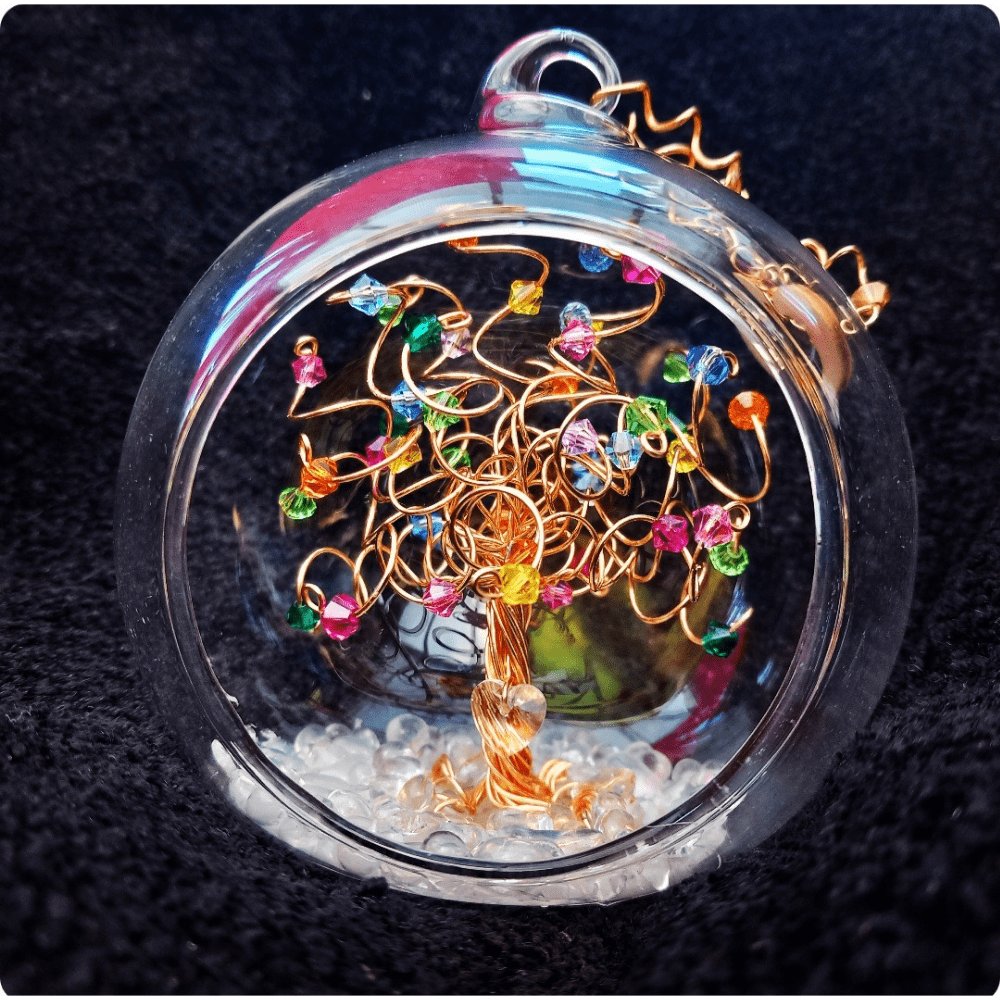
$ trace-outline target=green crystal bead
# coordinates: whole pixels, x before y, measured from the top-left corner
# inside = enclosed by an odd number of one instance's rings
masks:
[[[666,382],[674,384],[691,381],[690,373],[688,369],[685,353],[672,353],[665,356],[663,367],[663,378]]]
[[[377,314],[377,318],[380,323],[384,325],[390,321],[396,313],[399,307],[399,299],[394,302],[390,301],[390,303],[380,309]],[[401,312],[392,324],[392,328],[398,326],[403,319],[404,314]]]
[[[317,611],[305,604],[296,603],[290,606],[286,614],[286,621],[292,627],[303,632],[313,632],[321,622],[321,616]]]
[[[407,420],[400,414],[393,412],[391,429],[387,430],[387,420],[384,412],[380,419],[380,435],[392,438],[396,438],[402,436],[408,431],[410,426]]]
[[[672,415],[678,423],[682,423],[676,415],[672,414],[666,401],[658,398],[646,396],[637,396],[634,401],[627,406],[625,413],[625,419],[627,430],[633,434],[638,435],[644,432],[661,430],[670,434],[674,433],[668,418]]]
[[[471,459],[468,452],[459,446],[451,446],[442,450],[442,454],[448,465],[453,468],[466,467],[471,467]]]
[[[433,349],[440,350],[442,326],[435,316],[430,315],[407,317],[404,321],[404,326],[407,332],[403,335],[403,339],[414,353]]]
[[[709,559],[713,567],[719,572],[732,577],[741,575],[747,568],[749,561],[748,551],[743,547],[734,548],[734,542],[728,542],[714,547],[709,550]]]
[[[291,487],[282,491],[279,497],[279,505],[288,517],[295,520],[301,520],[311,517],[317,511],[317,505],[314,499],[301,492],[298,488]]]
[[[440,413],[423,404],[424,424],[432,430],[440,430],[448,427],[458,422],[462,418],[458,416]],[[444,391],[442,391],[431,397],[439,405],[451,408],[459,408],[460,400]]]
[[[722,658],[728,657],[734,650],[738,642],[738,635],[730,631],[726,625],[714,620],[710,620],[707,630],[702,638],[704,650],[711,655]]]

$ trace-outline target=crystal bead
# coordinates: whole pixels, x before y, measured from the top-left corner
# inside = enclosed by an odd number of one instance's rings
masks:
[[[549,390],[552,394],[563,395],[571,395],[576,393],[579,387],[579,378],[567,375],[552,378],[546,383]]]
[[[543,295],[543,287],[532,281],[515,280],[511,285],[508,305],[513,312],[524,315],[537,315],[540,310],[540,305]]]
[[[385,446],[390,439],[383,434],[375,439],[366,446],[366,461],[368,465],[374,465],[381,461],[385,458]]]
[[[766,425],[770,410],[768,399],[760,393],[752,390],[748,390],[737,394],[730,402],[728,409],[728,415],[732,424],[740,430],[754,430],[754,417],[762,426]]]
[[[590,470],[587,466],[578,462],[572,462],[569,467],[573,480],[573,484],[579,492],[587,494],[601,492],[607,484],[603,478]],[[600,455],[595,451],[586,454],[599,463]]]
[[[731,541],[733,537],[733,531],[728,511],[718,505],[710,504],[695,510],[692,514],[695,540],[698,544],[710,549],[714,547]]]
[[[589,273],[600,273],[609,269],[615,261],[597,246],[581,245],[578,254],[580,263]]]
[[[670,464],[676,463],[677,471],[681,473],[688,473],[694,470],[698,467],[698,462],[691,454],[680,440],[674,440],[668,447],[666,454],[666,461]]]
[[[685,353],[673,352],[666,355],[663,364],[663,379],[669,383],[676,384],[690,381],[691,377],[688,368]]]
[[[321,356],[314,354],[303,354],[296,358],[291,365],[296,382],[310,388],[320,384],[328,377]]]
[[[541,589],[541,600],[552,610],[557,610],[562,607],[567,606],[572,602],[573,596],[573,591],[571,586],[565,582],[559,582],[554,584],[546,584]]]
[[[605,450],[611,461],[616,467],[624,471],[631,471],[636,468],[642,453],[640,438],[628,431],[619,431],[611,434],[608,445]]]
[[[462,418],[456,415],[442,413],[424,403],[423,412],[425,425],[432,430],[440,430],[459,422]],[[446,391],[440,391],[430,398],[440,406],[455,409],[460,407],[460,401]]]
[[[556,346],[561,353],[575,361],[581,361],[588,355],[595,345],[595,337],[592,328],[582,323],[571,322],[563,331],[557,341]]]
[[[366,274],[362,274],[350,288],[350,306],[370,316],[376,316],[379,311],[389,303],[388,289],[384,285],[376,281]]]
[[[471,467],[471,459],[468,452],[463,447],[455,445],[442,449],[442,455],[449,466],[453,468]]]
[[[469,328],[442,330],[440,342],[442,354],[450,358],[455,358],[471,353],[473,336]]]
[[[722,574],[733,577],[741,575],[746,569],[749,563],[749,554],[745,547],[741,546],[734,549],[733,542],[716,546],[709,550],[709,559],[713,567]]]
[[[386,742],[397,743],[411,746],[414,740],[423,740],[429,729],[427,723],[419,717],[411,713],[401,713],[390,720],[386,727]]]
[[[425,588],[423,595],[423,606],[434,614],[443,617],[450,617],[455,608],[462,600],[463,596],[461,592],[457,590],[452,582],[432,577],[431,583]]]
[[[564,451],[570,455],[578,455],[594,451],[598,446],[598,435],[590,420],[585,419],[571,422],[563,434],[561,444]]]
[[[705,633],[702,638],[703,647],[707,653],[713,656],[723,658],[728,657],[734,650],[738,642],[738,635],[730,630],[726,625],[715,620],[711,620]],[[678,780],[680,776],[675,771],[674,780]]]
[[[626,407],[625,416],[626,428],[633,434],[638,435],[647,431],[663,431],[667,433],[673,433],[669,418],[672,414],[666,401],[655,397],[643,396],[638,396]]]
[[[391,426],[384,412],[380,419],[380,434],[387,437],[394,438],[404,435],[409,429],[410,425],[401,414],[394,412],[392,416]]]
[[[325,605],[322,615],[322,623],[324,629],[330,637],[336,640],[343,640],[354,634],[360,626],[356,613],[359,605],[355,598],[347,594],[338,594],[328,600]]]
[[[431,805],[434,795],[434,786],[424,774],[419,774],[407,780],[397,794],[397,799],[402,807],[415,811],[424,809]]]
[[[589,327],[593,326],[591,313],[588,307],[584,304],[580,302],[571,302],[564,307],[560,314],[559,321],[561,331],[565,330],[573,323],[577,323]]]
[[[440,830],[430,834],[422,844],[422,849],[430,854],[449,857],[468,857],[469,851],[464,841],[456,833],[446,830]]]
[[[291,627],[304,632],[311,632],[320,624],[321,616],[317,611],[305,603],[296,603],[290,606],[286,614],[286,621]]]
[[[689,528],[687,520],[681,516],[666,514],[653,521],[652,528],[652,537],[654,548],[662,551],[679,552],[686,548],[689,542]]]
[[[410,516],[410,523],[412,526],[412,537],[422,541],[426,541],[428,536],[427,515],[419,514]],[[442,514],[436,512],[430,514],[431,524],[432,538],[436,540],[440,535],[444,526],[444,518]]]
[[[408,447],[404,447],[405,438],[395,438],[385,442],[385,457],[396,456],[394,460],[390,462],[389,468],[393,473],[398,474],[410,468],[420,462],[422,455],[419,445],[415,440]]]
[[[421,417],[424,406],[410,389],[405,381],[401,381],[393,390],[390,397],[390,402],[393,409],[411,423]],[[419,387],[423,390],[423,386]]]
[[[687,353],[686,358],[688,368],[691,378],[695,379],[700,375],[704,383],[710,386],[720,385],[728,379],[731,370],[729,363],[721,349],[717,347],[708,345],[700,345],[691,348]]]
[[[498,570],[503,600],[507,603],[513,605],[523,605],[535,603],[538,599],[540,584],[540,575],[538,569],[532,566],[518,563],[507,563]]]
[[[621,259],[622,275],[626,282],[642,284],[653,284],[660,276],[660,272],[651,266],[645,265],[624,254]]]
[[[436,316],[424,315],[407,317],[404,322],[406,332],[403,336],[404,341],[414,353],[430,350],[440,350],[442,327]]]
[[[295,487],[289,487],[281,492],[278,502],[280,507],[288,517],[294,520],[302,520],[310,517],[316,512],[317,506],[315,500]]]
[[[384,325],[391,323],[391,328],[395,328],[403,320],[404,312],[398,308],[402,301],[398,295],[390,294],[386,305],[379,309],[377,315],[378,322]]]
[[[313,459],[301,469],[299,490],[306,496],[315,499],[324,497],[336,492],[340,484],[337,475],[337,465],[329,458],[321,457]]]

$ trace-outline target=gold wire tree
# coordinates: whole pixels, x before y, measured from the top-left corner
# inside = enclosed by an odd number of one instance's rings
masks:
[[[584,824],[599,787],[573,782],[567,761],[549,760],[536,772],[529,745],[545,718],[546,700],[531,678],[528,633],[535,605],[562,608],[582,594],[603,597],[623,579],[634,614],[650,626],[677,619],[687,638],[714,656],[731,655],[749,610],[731,622],[711,622],[703,635],[693,629],[688,614],[699,599],[710,567],[732,577],[745,571],[749,557],[739,538],[750,522],[750,508],[770,487],[770,460],[764,431],[769,405],[759,392],[739,392],[728,405],[731,423],[755,434],[763,457],[763,483],[754,495],[739,495],[707,468],[702,429],[712,387],[739,375],[736,356],[706,344],[665,356],[663,374],[667,383],[691,382],[691,418],[684,422],[663,398],[623,394],[601,344],[649,321],[664,298],[664,278],[648,265],[597,247],[581,247],[580,263],[596,273],[619,261],[625,282],[651,291],[651,301],[626,311],[593,315],[583,303],[571,302],[560,313],[559,330],[540,331],[538,352],[508,367],[490,356],[491,338],[510,315],[537,316],[550,269],[546,256],[529,248],[467,239],[449,244],[459,253],[518,255],[539,265],[537,278],[513,281],[507,302],[479,323],[449,287],[416,275],[383,285],[364,274],[350,289],[329,296],[329,304],[346,302],[377,319],[382,328],[366,360],[365,395],[300,411],[305,394],[327,378],[315,338],[300,338],[293,367],[298,386],[287,416],[296,422],[360,409],[381,414],[384,432],[361,451],[315,457],[307,434],[299,435],[300,483],[280,494],[281,509],[293,520],[312,516],[321,500],[351,482],[369,478],[372,487],[359,551],[352,555],[330,546],[316,548],[300,565],[289,624],[345,642],[387,589],[446,618],[468,594],[486,603],[485,676],[471,694],[472,717],[482,740],[487,776],[472,788],[463,788],[447,755],[438,759],[429,772],[437,792],[435,806],[473,815],[485,799],[498,808],[549,809],[552,803],[566,804]],[[640,606],[641,585],[660,579],[667,560],[681,560],[684,582],[669,609],[654,613]],[[352,592],[328,596],[307,577],[314,561],[327,556],[341,560],[352,572]],[[664,489],[625,517],[610,511],[634,495],[633,479],[643,464],[662,462]],[[679,479],[696,475],[709,482],[725,502],[689,509]],[[389,352],[398,353],[399,383],[391,390],[376,383]],[[587,415],[615,413],[614,429],[601,434]],[[433,312],[416,311],[428,299],[442,303]]]

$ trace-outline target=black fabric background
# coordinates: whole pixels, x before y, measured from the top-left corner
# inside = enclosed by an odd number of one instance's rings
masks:
[[[587,7],[225,9],[15,8],[0,25],[0,182],[3,296],[0,302],[0,452],[2,456],[0,738],[0,981],[9,993],[386,993],[989,992],[1000,983],[1000,703],[997,648],[1000,632],[998,213],[1000,31],[987,8],[668,8],[618,5]],[[661,116],[698,102],[705,115],[708,152],[741,148],[753,200],[795,234],[862,246],[895,298],[874,333],[908,419],[920,491],[920,544],[915,600],[903,649],[874,718],[839,755],[818,793],[792,822],[757,848],[660,896],[613,906],[541,911],[465,906],[407,896],[321,870],[240,821],[198,777],[160,716],[127,647],[112,565],[112,503],[119,450],[144,369],[175,309],[215,257],[256,216],[303,183],[362,154],[463,128],[480,75],[506,45],[528,32],[563,23],[591,33],[614,53],[626,76],[650,81]]]

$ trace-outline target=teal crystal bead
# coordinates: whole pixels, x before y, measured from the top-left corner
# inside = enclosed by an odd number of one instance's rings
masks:
[[[715,620],[711,620],[702,639],[704,650],[712,656],[726,658],[734,651],[738,642],[738,635],[730,630],[726,625]]]
[[[388,423],[384,412],[380,419],[380,434],[385,437],[394,438],[404,435],[409,429],[409,423],[403,415],[394,411],[391,427],[387,427]]]
[[[430,350],[440,350],[442,328],[441,324],[435,316],[431,315],[409,316],[404,321],[405,332],[403,339],[414,353]]]
[[[729,542],[709,549],[709,560],[714,568],[725,575],[733,577],[741,575],[746,569],[749,563],[749,555],[747,549],[741,546],[734,549],[735,541]]]
[[[663,365],[663,380],[669,383],[676,384],[691,381],[691,376],[689,371],[685,354],[674,352],[666,355]]]
[[[297,488],[291,486],[280,493],[278,504],[288,517],[294,520],[301,520],[311,517],[317,511],[317,505],[315,501]]]
[[[320,614],[312,608],[305,604],[296,603],[290,606],[286,614],[286,621],[291,627],[304,632],[312,632],[317,628],[321,620]]]

